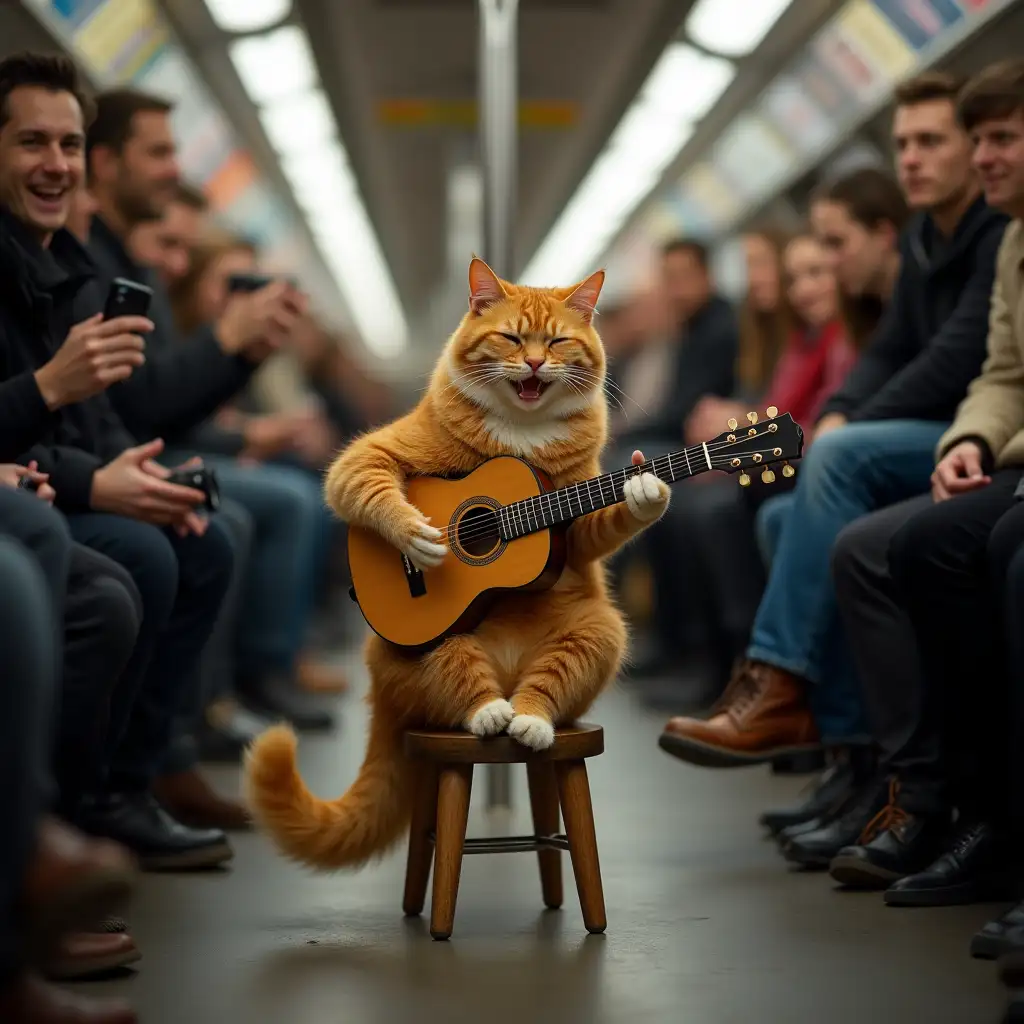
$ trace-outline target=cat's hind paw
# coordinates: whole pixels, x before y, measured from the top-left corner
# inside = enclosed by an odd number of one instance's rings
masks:
[[[493,736],[502,733],[513,719],[514,713],[513,707],[509,701],[499,698],[486,703],[470,716],[466,723],[466,727],[469,732],[479,737]]]
[[[508,727],[508,734],[518,742],[531,749],[538,751],[548,749],[553,745],[555,737],[554,727],[550,722],[538,716],[526,714],[521,714],[514,717]]]

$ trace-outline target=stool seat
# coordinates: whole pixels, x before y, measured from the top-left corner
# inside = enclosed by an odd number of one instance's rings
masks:
[[[556,729],[554,745],[543,751],[533,751],[507,736],[481,738],[464,731],[406,731],[404,738],[404,751],[409,758],[444,763],[480,764],[521,763],[546,760],[553,761],[585,759],[601,755],[604,751],[604,735],[602,727],[584,723],[578,723],[572,726]]]
[[[557,910],[563,903],[561,851],[570,855],[585,926],[593,934],[606,930],[606,915],[586,759],[604,753],[604,732],[600,726],[579,723],[556,730],[554,744],[545,751],[535,752],[507,736],[480,738],[463,731],[408,730],[404,735],[404,752],[416,769],[416,789],[411,822],[403,907],[406,914],[417,915],[423,911],[430,874],[434,869],[430,932],[435,939],[448,939],[452,933],[463,855],[536,851],[544,904]],[[525,763],[534,828],[533,836],[467,838],[467,823],[475,764]],[[560,819],[564,819],[565,833],[560,833]]]

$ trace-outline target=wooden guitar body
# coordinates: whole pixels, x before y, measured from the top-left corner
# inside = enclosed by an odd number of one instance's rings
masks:
[[[565,564],[565,528],[543,529],[507,542],[499,535],[498,508],[549,491],[552,484],[521,458],[505,456],[489,460],[470,474],[459,479],[410,478],[407,483],[407,499],[425,514],[436,528],[449,531],[449,554],[441,565],[424,573],[416,571],[403,554],[373,531],[353,526],[348,531],[348,556],[355,597],[368,624],[381,637],[401,647],[416,651],[427,650],[450,635],[472,630],[486,614],[492,598],[502,590],[548,590],[558,579]]]

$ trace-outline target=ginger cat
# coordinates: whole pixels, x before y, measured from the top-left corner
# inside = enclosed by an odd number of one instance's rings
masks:
[[[627,642],[626,627],[608,592],[602,561],[663,514],[669,503],[669,487],[647,472],[626,482],[625,501],[576,520],[568,527],[566,569],[549,592],[502,594],[475,632],[451,637],[426,654],[408,654],[371,634],[365,652],[370,678],[371,727],[365,759],[354,785],[338,800],[324,801],[310,794],[296,768],[296,736],[285,726],[272,727],[255,741],[247,757],[246,790],[252,814],[284,855],[320,870],[359,865],[385,850],[406,833],[411,809],[413,770],[402,754],[402,730],[416,727],[463,728],[481,737],[503,732],[536,751],[552,745],[555,726],[577,720],[618,672]],[[454,475],[466,473],[493,456],[514,454],[533,462],[559,487],[596,476],[607,432],[603,348],[592,321],[604,276],[600,271],[574,287],[553,289],[519,287],[499,279],[481,259],[469,264],[470,308],[444,350],[422,401],[406,416],[351,443],[330,468],[325,486],[329,504],[344,521],[375,529],[427,573],[445,557],[442,532],[405,499],[402,482],[411,474]]]

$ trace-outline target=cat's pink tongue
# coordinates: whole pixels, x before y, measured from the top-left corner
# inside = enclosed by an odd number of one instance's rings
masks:
[[[534,376],[518,382],[518,394],[520,399],[524,401],[533,401],[539,399],[541,391],[542,383],[539,378]]]

